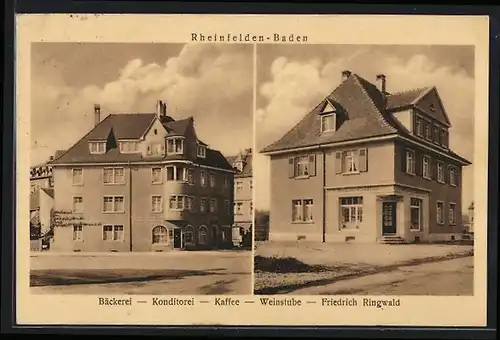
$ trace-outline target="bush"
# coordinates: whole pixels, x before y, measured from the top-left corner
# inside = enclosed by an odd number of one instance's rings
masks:
[[[292,257],[281,258],[275,257],[270,257],[255,256],[254,261],[254,269],[259,271],[277,273],[294,273],[317,272],[321,272],[326,271],[331,269],[327,266],[315,265],[309,265],[298,260]]]

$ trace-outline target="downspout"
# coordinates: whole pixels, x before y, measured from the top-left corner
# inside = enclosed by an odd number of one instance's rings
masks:
[[[131,253],[133,251],[133,247],[132,243],[133,239],[132,234],[132,170],[131,163],[132,162],[128,161],[129,175],[129,223],[129,249]]]
[[[326,243],[326,189],[325,191],[326,185],[326,155],[324,149],[319,144],[319,148],[322,154],[322,243]]]

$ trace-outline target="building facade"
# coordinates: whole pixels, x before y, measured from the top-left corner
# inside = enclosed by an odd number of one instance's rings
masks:
[[[235,156],[227,157],[228,162],[231,164],[235,172],[234,177],[234,210],[233,240],[240,240],[243,235],[252,230],[253,210],[253,194],[252,149],[249,148]]]
[[[96,105],[94,111],[95,127],[74,145],[52,162],[54,178],[55,202],[53,251],[109,251],[113,252],[134,251],[166,251],[176,249],[210,249],[224,247],[231,242],[231,233],[234,178],[232,167],[218,150],[214,150],[197,138],[193,117],[176,121],[166,113],[166,105],[159,100],[156,113],[124,114],[111,114],[101,121],[100,107]]]
[[[386,75],[377,76],[376,85],[349,71],[344,71],[339,86],[323,100],[292,129],[279,140],[263,149],[262,153],[271,156],[271,178],[270,239],[292,240],[303,239],[322,242],[377,242],[394,243],[451,240],[461,236],[461,179],[462,167],[472,164],[449,148],[449,131],[451,124],[435,87],[413,90],[392,94],[386,91]]]

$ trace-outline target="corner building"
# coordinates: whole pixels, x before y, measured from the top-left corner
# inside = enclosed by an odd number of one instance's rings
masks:
[[[213,149],[197,138],[193,117],[176,120],[166,114],[166,105],[158,100],[156,113],[111,114],[101,121],[100,107],[96,105],[94,109],[94,128],[64,153],[52,161],[55,193],[53,219],[54,237],[51,249],[55,251],[78,252],[168,251],[178,249],[217,249],[231,244],[231,235],[234,177],[234,171],[220,151]]]

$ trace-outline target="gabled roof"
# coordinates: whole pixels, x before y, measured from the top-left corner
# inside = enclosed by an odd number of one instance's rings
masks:
[[[253,169],[252,160],[253,160],[251,148],[242,152],[239,153],[239,154],[231,156],[227,156],[226,159],[227,161],[236,172],[234,177],[251,177],[253,173]],[[242,171],[238,171],[237,169],[233,167],[236,162],[242,162],[243,166]]]
[[[115,142],[120,140],[139,139],[143,137],[148,131],[157,118],[156,114],[152,113],[135,113],[131,114],[110,114],[70,148],[53,160],[50,164],[85,163],[102,163],[151,161],[186,160],[185,156],[171,155],[163,157],[149,157],[145,158],[139,153],[121,153]],[[185,136],[189,128],[193,126],[193,117],[191,117],[177,121],[167,115],[159,119],[167,132],[167,136]],[[218,151],[207,148],[206,157],[193,160],[197,164],[221,168],[228,170],[232,170],[232,166],[228,163],[222,154]],[[113,147],[103,154],[91,154],[89,150],[89,141],[106,141],[108,145],[112,143]],[[207,144],[197,140],[201,144],[206,146]]]
[[[388,136],[402,136],[415,142],[422,143],[419,139],[411,134],[401,123],[396,120],[390,112],[399,109],[424,106],[429,104],[429,100],[438,102],[443,113],[440,118],[436,112],[436,119],[440,119],[444,124],[449,121],[444,112],[441,101],[435,87],[422,88],[393,94],[386,93],[385,100],[383,95],[375,85],[356,74],[352,74],[341,83],[336,89],[325,98],[298,123],[279,140],[260,151],[266,153],[276,151],[283,151],[339,142],[353,141],[366,138]],[[337,130],[332,133],[321,133],[321,118],[319,114],[327,101],[336,107],[339,116],[337,120]],[[448,155],[470,165],[469,161],[449,149],[445,151]]]
[[[349,78],[342,83],[296,125],[278,141],[264,148],[261,152],[266,152],[304,147],[327,143],[351,140],[368,137],[381,136],[396,133],[397,130],[392,122],[386,118],[381,110],[383,103],[383,97],[375,86],[356,74],[352,74]],[[340,110],[340,122],[335,133],[329,133],[321,134],[320,130],[321,118],[319,114],[326,100],[333,101]]]

